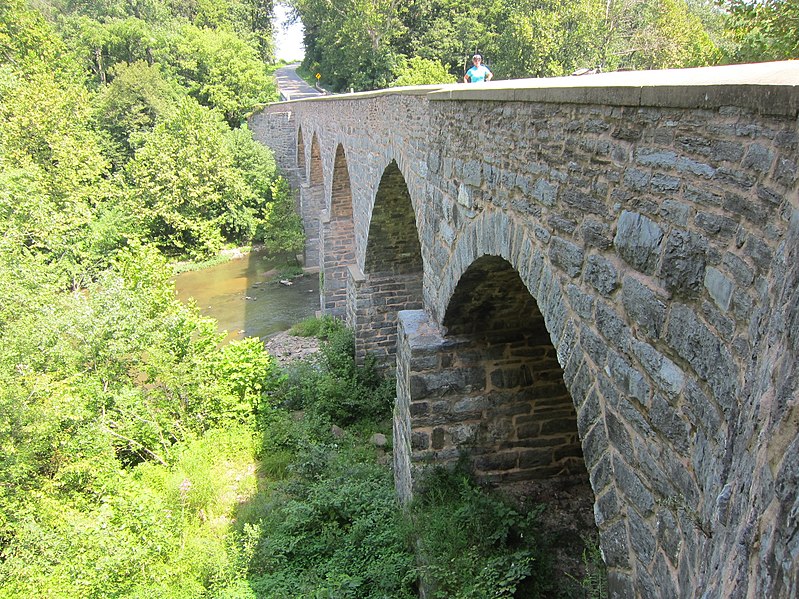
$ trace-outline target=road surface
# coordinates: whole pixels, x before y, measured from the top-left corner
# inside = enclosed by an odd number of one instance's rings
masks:
[[[278,69],[274,72],[282,99],[291,100],[319,96],[323,94],[313,87],[309,85],[301,78],[297,75],[296,70],[300,63],[294,63]]]

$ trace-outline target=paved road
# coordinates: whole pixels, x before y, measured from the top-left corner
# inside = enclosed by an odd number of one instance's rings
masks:
[[[296,69],[300,63],[294,63],[276,70],[275,75],[280,93],[287,100],[294,100],[304,98],[319,96],[323,94],[308,84],[296,74]]]

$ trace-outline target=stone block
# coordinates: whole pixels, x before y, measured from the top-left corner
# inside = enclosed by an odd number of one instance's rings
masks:
[[[659,212],[660,215],[667,220],[683,227],[687,226],[690,218],[694,211],[692,206],[675,200],[665,200],[661,205]]]
[[[634,398],[642,405],[648,405],[651,392],[651,388],[643,375],[632,367],[630,363],[618,353],[610,352],[608,358],[608,366],[607,371],[613,381],[627,396]],[[613,396],[605,397],[613,404]],[[603,392],[606,388],[601,385]]]
[[[719,308],[727,312],[730,308],[733,293],[735,288],[731,280],[726,277],[717,269],[713,267],[707,267],[705,274],[704,285],[711,297]]]
[[[765,173],[769,172],[774,161],[774,154],[772,150],[760,144],[755,143],[750,145],[743,159],[742,164],[743,168],[750,168],[756,172]]]
[[[604,423],[600,419],[582,440],[583,451],[587,467],[592,468],[608,450],[609,444],[607,432]]]
[[[412,449],[417,450],[426,450],[430,448],[430,438],[428,433],[420,431],[413,431],[411,434],[411,445]]]
[[[654,558],[657,546],[654,533],[644,521],[635,509],[628,509],[626,513],[630,538],[631,547],[636,557],[644,566],[648,566]]]
[[[627,312],[645,334],[652,339],[658,339],[665,323],[666,307],[655,295],[653,291],[633,277],[628,276],[624,278],[622,290],[622,302]]]
[[[762,239],[750,233],[746,238],[744,249],[745,253],[755,264],[762,271],[768,270],[773,258],[773,253],[766,242]]]
[[[583,279],[601,294],[605,296],[609,296],[619,287],[618,277],[618,273],[614,265],[609,260],[599,255],[593,254],[588,257]]]
[[[576,210],[581,214],[588,213],[603,216],[607,216],[607,207],[603,201],[584,192],[571,188],[562,191],[560,195],[562,200],[565,205]]]
[[[610,452],[603,455],[590,471],[590,481],[596,495],[597,494],[611,483],[613,479]]]
[[[560,418],[549,420],[541,421],[541,435],[549,436],[556,435],[562,435],[577,432],[576,417],[571,417],[567,418]]]
[[[577,245],[564,239],[557,237],[552,237],[550,245],[549,257],[553,264],[559,267],[571,277],[575,277],[581,272],[584,255],[584,250]]]
[[[644,516],[649,516],[653,511],[655,504],[654,497],[651,492],[644,484],[634,470],[622,459],[614,455],[613,466],[617,487],[632,504],[638,512]]]
[[[711,235],[716,235],[731,239],[736,234],[738,227],[738,223],[732,218],[707,212],[698,212],[695,218],[695,222],[702,230]]]
[[[660,549],[667,557],[675,568],[678,564],[679,554],[681,546],[681,537],[676,519],[669,510],[662,508],[657,510],[656,519],[656,536]]]
[[[706,264],[707,243],[706,239],[699,235],[690,231],[672,230],[668,237],[659,273],[660,277],[669,291],[676,294],[695,294],[702,288]]]
[[[624,520],[622,519],[614,523],[604,530],[600,530],[600,543],[605,563],[610,568],[626,568],[629,564],[630,555],[629,538]],[[631,599],[636,595],[631,594],[627,595],[619,595],[619,597],[628,597]]]
[[[615,488],[610,488],[604,493],[598,496],[594,505],[594,512],[596,524],[601,528],[604,523],[614,520],[620,513],[620,506]]]
[[[657,223],[643,215],[624,210],[618,218],[616,235],[614,239],[614,244],[620,257],[633,267],[646,274],[654,274],[659,258],[664,232]]]
[[[573,284],[571,284],[566,287],[566,292],[572,309],[581,317],[587,319],[592,316],[594,302],[593,298],[590,294],[583,292],[580,288]]]
[[[529,469],[547,467],[551,465],[553,461],[552,454],[552,449],[547,447],[540,447],[542,448],[526,449],[520,450],[518,456],[518,467],[521,469]]]
[[[595,322],[599,331],[609,343],[617,347],[623,347],[626,343],[629,335],[629,331],[623,321],[611,306],[603,302],[597,302],[595,310]]]
[[[676,399],[682,391],[686,383],[685,374],[675,363],[647,343],[635,341],[631,346],[633,353],[646,371],[652,378],[660,391],[672,399]]]
[[[681,187],[681,178],[660,173],[656,173],[651,177],[650,186],[652,191],[661,193],[676,192]]]
[[[675,408],[672,407],[665,399],[658,395],[654,395],[649,413],[650,418],[654,427],[670,441],[678,452],[685,456],[689,454],[689,449],[691,445],[691,433],[688,425]]]
[[[504,452],[502,453],[493,453],[476,457],[474,461],[474,465],[476,469],[484,472],[497,471],[505,471],[513,469],[517,467],[519,456],[516,452]]]
[[[431,437],[431,445],[433,449],[438,450],[445,448],[447,434],[445,428],[438,427],[434,428]]]
[[[682,304],[675,304],[672,308],[669,324],[665,336],[665,341],[676,351],[679,356],[686,360],[700,377],[707,381],[713,391],[714,397],[721,405],[730,406],[737,393],[737,381],[736,368],[731,355],[721,342],[698,318],[692,309]]]

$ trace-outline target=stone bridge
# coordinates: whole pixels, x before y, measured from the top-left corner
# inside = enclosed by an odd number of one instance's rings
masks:
[[[799,63],[787,62],[676,71],[613,73],[580,77],[396,89],[269,105],[249,121],[256,138],[271,146],[298,191],[307,238],[306,261],[320,267],[321,310],[345,318],[355,330],[359,357],[369,352],[396,368],[398,396],[395,411],[395,475],[400,498],[409,498],[419,469],[467,456],[479,477],[497,483],[588,474],[595,498],[594,513],[613,597],[799,597],[799,361]]]

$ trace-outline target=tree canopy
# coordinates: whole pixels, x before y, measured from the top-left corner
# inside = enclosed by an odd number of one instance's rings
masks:
[[[420,79],[432,83],[461,79],[473,53],[480,51],[497,78],[564,76],[584,67],[603,70],[677,68],[738,62],[797,58],[799,27],[795,2],[781,0],[489,0],[477,6],[462,0],[414,0],[402,3],[390,0],[292,0],[292,6],[305,25],[306,69],[322,74],[322,83],[336,90],[364,90],[393,84],[401,76],[403,81],[411,81],[410,72],[417,69],[427,74]],[[411,63],[418,59],[443,64],[446,70],[430,81],[429,63]]]

